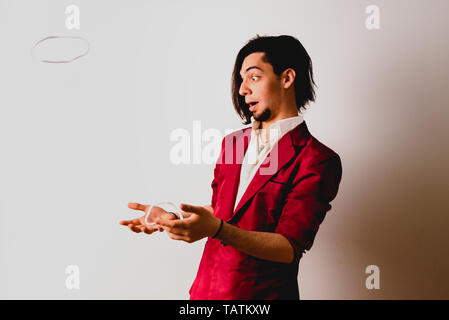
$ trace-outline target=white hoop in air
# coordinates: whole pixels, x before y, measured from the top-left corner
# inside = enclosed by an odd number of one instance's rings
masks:
[[[71,59],[67,60],[52,60],[40,59],[41,62],[48,63],[69,63],[74,61],[88,54],[90,49],[90,45],[87,39],[81,38],[83,37],[73,36],[49,36],[47,37],[42,39],[35,43],[35,44],[32,48],[32,54],[34,58],[34,49],[40,44],[45,41],[52,39],[76,39],[83,40],[87,45],[87,50],[83,53]]]

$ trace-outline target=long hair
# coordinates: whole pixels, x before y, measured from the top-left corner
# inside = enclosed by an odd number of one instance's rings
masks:
[[[263,61],[269,63],[273,66],[274,73],[279,76],[286,69],[291,68],[295,70],[296,74],[294,83],[296,104],[299,112],[301,112],[301,108],[305,108],[308,103],[315,100],[315,96],[313,74],[312,62],[307,52],[299,40],[289,35],[273,36],[257,36],[249,40],[237,55],[232,75],[232,82],[231,87],[232,93],[232,100],[235,110],[242,119],[244,124],[251,123],[252,112],[249,111],[249,107],[245,102],[245,98],[238,93],[242,82],[240,71],[244,59],[249,55],[255,52],[261,52],[265,53]]]

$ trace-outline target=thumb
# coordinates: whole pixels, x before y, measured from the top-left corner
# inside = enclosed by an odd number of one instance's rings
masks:
[[[136,210],[144,211],[145,212],[147,207],[149,206],[147,205],[145,205],[137,203],[128,203],[128,208]]]
[[[207,210],[201,206],[197,206],[186,204],[180,204],[180,209],[186,212],[188,212],[193,213],[198,215],[202,215],[206,214]]]

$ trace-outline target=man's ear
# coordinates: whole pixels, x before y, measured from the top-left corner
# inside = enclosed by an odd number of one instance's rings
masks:
[[[282,72],[282,77],[283,87],[286,89],[290,88],[294,83],[295,78],[296,74],[294,69],[290,68],[287,69]]]

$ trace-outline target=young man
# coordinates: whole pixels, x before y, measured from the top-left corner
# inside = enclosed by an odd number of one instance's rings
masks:
[[[172,239],[192,242],[208,237],[196,278],[189,292],[192,299],[300,299],[297,279],[299,262],[305,250],[310,250],[320,224],[331,207],[330,203],[336,196],[341,178],[342,170],[340,156],[314,138],[309,132],[300,111],[315,97],[312,64],[309,56],[299,41],[291,36],[267,37],[256,36],[239,51],[234,67],[232,89],[234,107],[244,123],[253,125],[224,137],[221,153],[214,170],[212,202],[210,206],[181,205],[184,220],[176,219],[176,215],[157,208],[158,224],[150,227],[144,225],[143,218],[120,222],[136,232],[152,233],[157,230],[165,230]],[[145,211],[149,206],[130,202],[129,208]]]

